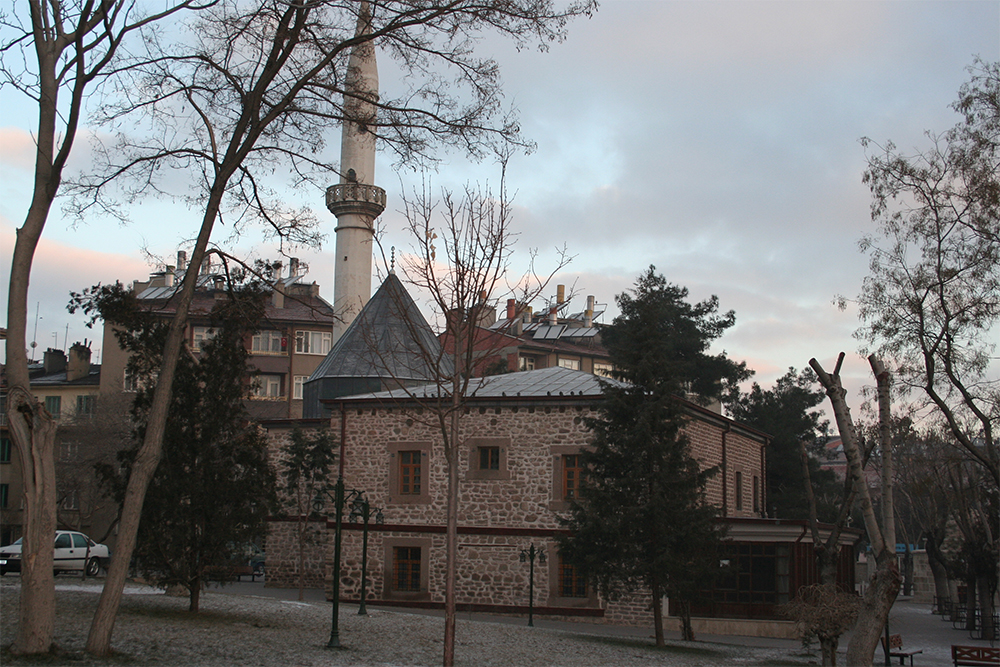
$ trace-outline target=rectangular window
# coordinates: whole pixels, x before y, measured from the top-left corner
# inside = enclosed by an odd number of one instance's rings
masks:
[[[559,595],[562,597],[587,597],[587,591],[586,582],[583,578],[579,576],[577,569],[572,565],[565,562],[561,556],[559,558]]]
[[[6,509],[9,505],[9,484],[3,483],[5,484],[0,484],[0,508]]]
[[[301,375],[297,375],[293,377],[293,399],[297,399],[299,400],[303,399],[303,392],[304,384],[309,376]]]
[[[12,458],[12,440],[7,437],[2,437],[0,440],[0,463],[10,463]]]
[[[281,355],[285,353],[287,349],[287,340],[281,331],[269,330],[260,332],[252,337],[251,348],[251,353],[261,355]]]
[[[45,396],[45,409],[51,414],[54,419],[59,419],[61,415],[61,396]]]
[[[393,556],[392,590],[406,592],[420,592],[421,547],[393,547]]]
[[[737,471],[735,474],[735,510],[743,510],[743,505],[742,478],[742,473]]]
[[[71,511],[75,511],[79,509],[79,505],[77,493],[75,489],[68,492],[63,498],[61,505],[61,509]]]
[[[421,451],[401,451],[399,454],[399,495],[420,495],[421,491],[421,464],[420,466],[421,455]]]
[[[580,370],[580,359],[572,359],[560,358],[558,364],[561,367],[574,370]]]
[[[523,371],[535,369],[535,359],[532,357],[523,357],[523,356],[519,358],[519,370]]]
[[[201,351],[203,344],[214,337],[216,333],[214,328],[202,326],[194,326],[192,329],[192,349],[197,352]]]
[[[262,374],[257,376],[254,380],[253,391],[253,395],[258,398],[278,398],[282,396],[281,389],[281,384],[282,376],[278,375],[266,375]]]
[[[332,332],[310,331],[296,331],[296,339],[295,352],[303,354],[325,355],[330,351],[332,342]]]
[[[753,495],[752,504],[754,514],[759,514],[760,508],[760,490],[759,477],[755,475],[752,480],[752,487]]]
[[[595,376],[596,375],[604,377],[611,377],[611,373],[614,366],[610,363],[594,361],[593,366]]]
[[[581,459],[580,455],[563,455],[563,499],[568,500],[578,498],[580,478],[582,474]]]
[[[93,395],[77,395],[77,416],[93,416],[96,412],[96,408],[97,396]]]
[[[500,447],[479,447],[479,466],[480,470],[500,470]]]

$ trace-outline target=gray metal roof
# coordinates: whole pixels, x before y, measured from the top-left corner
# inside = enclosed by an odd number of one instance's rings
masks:
[[[429,380],[435,377],[435,365],[440,365],[440,373],[450,373],[450,359],[443,355],[439,341],[400,281],[395,274],[390,274],[306,382],[327,378],[380,378],[390,380]]]
[[[585,372],[559,367],[552,367],[543,369],[527,371],[470,379],[467,396],[479,398],[524,398],[585,396],[595,398],[603,394],[598,376]],[[417,387],[346,397],[342,400],[374,399],[393,400],[404,400],[409,397],[430,398],[449,395],[450,386],[443,386],[439,389],[437,385],[424,385]],[[615,380],[605,379],[606,382],[618,384]]]

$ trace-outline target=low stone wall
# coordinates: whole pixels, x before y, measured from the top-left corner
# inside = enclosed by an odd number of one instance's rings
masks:
[[[293,588],[299,586],[299,532],[303,525],[294,520],[271,520],[268,524],[266,571],[266,586],[277,588]],[[325,521],[320,522],[312,521],[305,524],[306,534],[304,554],[304,586],[311,588],[323,587],[325,585],[327,542],[329,538]]]

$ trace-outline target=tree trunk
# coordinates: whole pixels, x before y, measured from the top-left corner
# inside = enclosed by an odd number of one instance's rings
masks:
[[[170,326],[164,348],[162,364],[147,419],[146,433],[132,466],[122,507],[118,541],[109,566],[104,586],[93,619],[86,646],[86,652],[99,657],[107,657],[111,651],[111,638],[130,562],[135,546],[146,490],[159,463],[162,451],[162,442],[168,416],[176,367],[184,340],[188,310],[194,295],[198,274],[205,256],[212,229],[220,207],[222,188],[216,187],[212,192],[199,235],[178,296],[176,312]],[[220,173],[216,183],[226,183],[228,176]]]
[[[927,533],[925,541],[929,567],[934,580],[935,592],[939,607],[937,611],[950,608],[952,599],[948,581],[947,569],[944,557],[938,546],[936,535],[932,533]]]
[[[662,597],[662,592],[658,582],[653,582],[651,586],[652,603],[655,643],[656,646],[661,647],[665,645],[664,640],[663,620]]]
[[[189,583],[189,612],[197,613],[200,609],[200,595],[202,588],[202,582],[200,577],[196,577],[193,581]]]
[[[875,652],[884,631],[890,610],[897,596],[901,582],[901,578],[895,554],[884,550],[876,559],[876,571],[862,600],[862,606],[847,649],[846,665],[861,667],[872,665]]]
[[[448,469],[448,487],[446,527],[446,569],[445,592],[445,627],[443,663],[444,667],[453,667],[455,658],[456,604],[457,538],[457,517],[459,480],[458,475],[459,407],[454,405],[450,416],[451,432],[445,441],[446,456]],[[453,396],[453,400],[457,400],[457,392]]]
[[[977,590],[978,596],[981,627],[982,632],[981,637],[984,641],[988,641],[993,642],[996,638],[996,630],[993,615],[994,610],[993,605],[993,593],[990,589],[990,583],[987,576],[980,575],[977,580],[978,585]]]
[[[306,531],[309,525],[302,523],[301,513],[298,540],[298,575],[297,579],[298,587],[298,601],[304,601],[304,572]]]
[[[839,644],[839,635],[834,635],[820,634],[818,637],[821,649],[822,663],[823,667],[836,667],[837,652]]]

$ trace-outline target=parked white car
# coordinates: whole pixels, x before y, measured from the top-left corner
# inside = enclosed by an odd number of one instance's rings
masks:
[[[54,570],[57,574],[63,571],[83,571],[85,567],[87,576],[96,576],[101,568],[108,566],[110,559],[110,551],[107,546],[96,543],[84,534],[74,531],[57,531],[54,543]],[[10,572],[21,572],[22,539],[18,538],[13,544],[0,548],[0,576]]]

